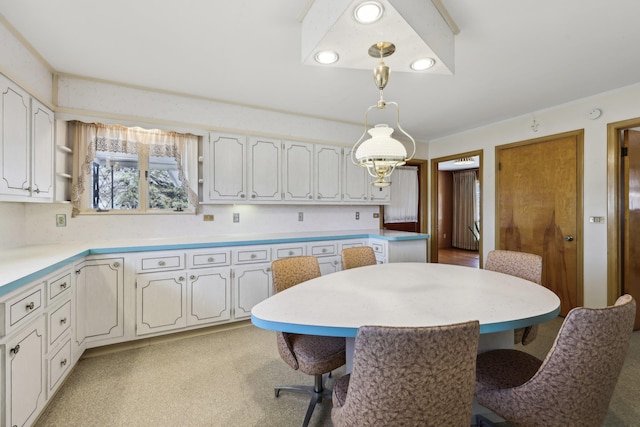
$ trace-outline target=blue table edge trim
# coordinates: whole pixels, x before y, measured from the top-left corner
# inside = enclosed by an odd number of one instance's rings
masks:
[[[335,327],[293,324],[280,322],[269,321],[258,318],[252,314],[251,319],[252,324],[262,329],[284,332],[314,335],[344,337],[355,337],[357,333],[358,328]],[[508,331],[536,324],[544,323],[556,318],[560,312],[559,305],[556,309],[546,314],[512,321],[492,323],[488,324],[480,325],[480,334],[484,334]]]

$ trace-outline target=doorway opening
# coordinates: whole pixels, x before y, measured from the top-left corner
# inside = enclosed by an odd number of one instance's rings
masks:
[[[462,265],[479,268],[481,264],[482,196],[482,150],[433,159],[431,163],[431,217],[430,262]]]
[[[427,168],[428,164],[426,160],[420,160],[414,159],[409,161],[405,164],[406,169],[397,170],[392,177],[391,191],[397,190],[402,182],[397,182],[398,172],[404,171],[409,175],[417,176],[417,197],[411,197],[403,198],[403,203],[412,203],[411,209],[416,213],[410,215],[412,218],[400,218],[396,215],[392,220],[388,214],[392,207],[387,208],[387,213],[384,206],[380,206],[380,228],[390,230],[405,231],[421,233],[427,233]],[[392,205],[394,202],[394,197],[392,196]],[[393,206],[393,208],[398,208],[398,206]]]
[[[640,242],[637,236],[640,229],[640,204],[637,197],[640,192],[640,118],[637,118],[608,124],[608,147],[607,178],[608,182],[607,261],[607,305],[613,304],[618,296],[627,293],[632,295],[636,300],[640,299]],[[640,329],[640,308],[637,309],[634,330]]]

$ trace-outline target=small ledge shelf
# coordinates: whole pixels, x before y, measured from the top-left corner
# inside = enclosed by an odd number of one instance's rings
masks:
[[[62,145],[56,145],[56,146],[58,150],[66,153],[71,154],[73,153],[73,150],[70,148],[66,146]]]

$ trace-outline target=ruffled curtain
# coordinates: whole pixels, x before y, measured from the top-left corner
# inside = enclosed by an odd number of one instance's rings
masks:
[[[137,127],[131,128],[118,125],[111,125],[74,121],[69,123],[69,133],[72,139],[74,156],[71,201],[73,207],[71,216],[76,216],[82,209],[82,199],[86,189],[86,182],[90,180],[92,163],[96,156],[96,151],[106,151],[147,156],[166,157],[173,157],[177,161],[178,175],[184,189],[187,193],[189,203],[197,210],[198,204],[197,187],[192,186],[191,181],[197,186],[197,157],[198,137],[194,135],[160,130],[149,130]]]
[[[457,171],[453,173],[453,215],[452,246],[457,248],[469,250],[478,250],[479,244],[474,235],[475,223],[478,217],[476,206],[477,206],[476,181],[477,181],[478,172],[475,168],[474,170]]]
[[[392,182],[390,189],[391,204],[384,207],[384,223],[391,223],[418,222],[418,203],[419,199],[418,170],[416,167],[406,166],[408,167],[400,167],[395,169],[391,178]]]

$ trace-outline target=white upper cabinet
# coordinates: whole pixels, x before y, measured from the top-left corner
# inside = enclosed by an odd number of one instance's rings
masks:
[[[202,203],[241,203],[336,204],[382,204],[390,202],[389,188],[381,189],[371,186],[372,179],[364,168],[353,164],[350,159],[350,148],[328,145],[253,137],[237,134],[226,134],[212,132],[204,145]]]
[[[248,165],[247,169],[248,173],[248,190],[249,200],[254,201],[279,201],[282,197],[281,174],[281,142],[278,140],[271,140],[263,138],[252,138],[249,139],[248,150]]]
[[[53,201],[54,163],[54,116],[52,111],[36,100],[25,91],[4,76],[0,75],[0,200],[11,201]]]
[[[32,197],[53,200],[54,192],[54,118],[53,112],[36,100],[32,98],[31,111],[32,145],[33,168],[32,179]]]
[[[209,140],[205,145],[204,192],[203,201],[242,201],[246,200],[247,187],[246,182],[246,158],[247,137],[242,135],[211,133]]]
[[[283,179],[284,195],[283,199],[287,201],[304,202],[312,202],[314,198],[314,184],[313,180],[314,156],[314,145],[309,143],[292,142],[288,141],[283,144]]]
[[[342,147],[323,145],[315,145],[315,172],[314,187],[315,198],[316,202],[341,202],[341,182],[342,173],[341,169]]]

